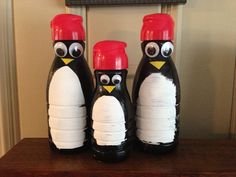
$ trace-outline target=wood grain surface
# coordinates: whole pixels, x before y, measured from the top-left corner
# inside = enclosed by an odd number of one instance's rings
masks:
[[[177,150],[169,154],[159,155],[145,154],[136,150],[132,152],[129,158],[123,162],[111,164],[102,163],[94,160],[90,151],[87,151],[74,154],[63,154],[51,151],[46,138],[38,139],[24,139],[14,147],[4,156],[0,160],[0,177],[50,177],[155,177],[214,177],[236,177],[236,141],[220,140],[181,140]]]

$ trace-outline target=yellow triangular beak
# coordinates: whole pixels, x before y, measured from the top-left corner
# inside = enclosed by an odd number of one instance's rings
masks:
[[[115,87],[116,86],[102,86],[110,93],[111,93]]]
[[[151,64],[155,67],[160,70],[165,63],[165,61],[153,61],[149,63]]]
[[[62,60],[66,65],[73,61],[75,59],[67,58],[61,58]]]

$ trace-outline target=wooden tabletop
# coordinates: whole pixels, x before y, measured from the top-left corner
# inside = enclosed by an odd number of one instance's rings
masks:
[[[34,138],[36,139],[24,139],[20,142],[5,155],[0,160],[0,177],[72,177],[206,177],[211,177],[215,176],[220,177],[236,177],[236,141],[218,140],[181,140],[177,150],[169,154],[163,155],[153,155],[140,152],[132,152],[129,158],[123,162],[113,164],[109,164],[98,162],[93,159],[90,151],[69,155],[62,154],[50,151],[47,139],[41,138],[43,139]]]

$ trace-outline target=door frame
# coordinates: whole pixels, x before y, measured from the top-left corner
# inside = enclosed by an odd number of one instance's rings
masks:
[[[232,99],[231,116],[230,124],[229,137],[231,139],[236,139],[236,51],[235,54],[235,61],[234,74],[233,89]]]
[[[20,140],[19,114],[18,101],[17,86],[16,63],[15,47],[14,36],[14,30],[13,7],[13,0],[0,0],[0,31],[2,40],[0,42],[0,153],[0,157],[2,155],[13,146]]]

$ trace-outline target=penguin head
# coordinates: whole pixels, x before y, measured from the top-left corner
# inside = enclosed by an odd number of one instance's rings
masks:
[[[142,47],[144,55],[144,60],[147,60],[144,62],[147,62],[154,67],[159,70],[166,64],[164,63],[168,63],[171,58],[171,54],[173,53],[174,47],[172,42],[170,41],[144,41],[142,45]]]
[[[126,90],[126,84],[125,82],[127,73],[128,63],[128,58],[126,54],[125,49],[127,45],[125,42],[112,40],[104,40],[106,41],[101,41],[97,43],[94,45],[93,56],[93,67],[95,70],[96,84],[99,92],[106,95],[111,95],[115,96],[118,92],[118,91],[122,91]]]
[[[97,71],[95,72],[96,76],[97,85],[99,86],[99,91],[107,95],[113,94],[113,92],[115,92],[123,89],[120,89],[125,86],[125,83],[127,70],[123,70],[117,71],[119,70],[114,71],[110,70],[111,71]]]
[[[165,64],[165,63],[169,62],[171,58],[170,57],[173,52],[174,46],[173,48],[173,43],[171,42],[174,38],[174,21],[170,15],[169,14],[159,13],[154,13],[156,14],[151,14],[144,16],[143,21],[143,23],[141,33],[141,41],[143,41],[142,45],[142,49],[144,54],[144,60],[148,62],[148,64],[152,65],[155,69],[160,70]]]
[[[84,42],[82,41],[69,41],[63,40],[65,41],[55,41],[54,44],[54,50],[55,54],[58,58],[59,59],[63,61],[65,65],[66,65],[72,62],[72,61],[80,59],[83,55],[84,51]]]
[[[84,49],[85,31],[83,27],[83,20],[81,16],[72,14],[58,14],[52,19],[51,24],[52,40],[53,38],[54,44],[53,42],[54,51],[59,60],[62,60],[65,65],[67,65],[73,61],[80,59],[83,55]]]

